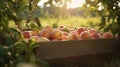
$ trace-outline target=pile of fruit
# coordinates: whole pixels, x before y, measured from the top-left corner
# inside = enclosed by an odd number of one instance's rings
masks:
[[[62,41],[77,40],[82,40],[95,39],[99,39],[103,38],[106,39],[113,38],[113,34],[110,32],[105,32],[103,33],[99,32],[92,28],[81,27],[75,28],[69,28],[63,25],[62,25],[57,28],[53,28],[52,26],[46,25],[48,26],[43,27],[43,29],[39,31],[24,31],[22,32],[25,39],[32,39],[36,41],[37,42],[41,42],[56,41]]]

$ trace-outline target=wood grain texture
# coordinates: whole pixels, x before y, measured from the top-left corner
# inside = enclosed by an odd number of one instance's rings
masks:
[[[49,59],[64,58],[71,57],[82,56],[91,55],[104,53],[108,53],[117,51],[119,48],[118,46],[120,42],[119,41],[117,38],[112,38],[114,39],[101,39],[91,40],[87,40],[71,41],[64,41],[60,42],[62,41],[54,42],[43,42],[39,43],[40,45],[40,47],[36,49],[36,54],[37,58],[44,59]]]

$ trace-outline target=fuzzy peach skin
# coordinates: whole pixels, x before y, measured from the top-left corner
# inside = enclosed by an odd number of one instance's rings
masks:
[[[33,35],[29,32],[31,31],[23,31],[22,33],[24,38],[28,38],[28,39]]]
[[[39,33],[40,36],[45,37],[49,39],[51,35],[51,32],[47,29],[42,29]]]
[[[107,39],[112,38],[113,38],[113,34],[110,32],[107,32],[103,33],[103,38]]]
[[[58,29],[54,29],[51,34],[51,37],[52,39],[56,39],[60,40],[62,36],[62,31]]]
[[[92,38],[89,32],[87,31],[83,31],[80,35],[80,39],[83,40],[92,39]]]

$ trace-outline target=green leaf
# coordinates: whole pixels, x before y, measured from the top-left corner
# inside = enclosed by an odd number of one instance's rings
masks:
[[[6,51],[7,53],[8,48],[4,46],[0,45],[0,56],[5,55]]]
[[[103,30],[106,32],[110,31],[112,26],[112,24],[110,24]]]
[[[40,45],[41,44],[38,43],[34,44],[31,46],[33,50],[34,49],[38,47],[40,47]]]

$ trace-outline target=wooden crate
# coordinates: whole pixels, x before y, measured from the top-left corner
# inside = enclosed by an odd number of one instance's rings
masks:
[[[118,38],[113,38],[111,39],[102,39],[86,40],[70,41],[64,41],[48,42],[43,42],[39,43],[40,45],[40,47],[38,48],[36,48],[36,54],[37,58],[45,60],[47,60],[61,58],[75,57],[80,56],[92,55],[106,53],[114,52],[118,50],[120,46],[119,47],[120,41]]]

